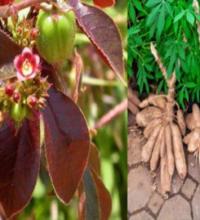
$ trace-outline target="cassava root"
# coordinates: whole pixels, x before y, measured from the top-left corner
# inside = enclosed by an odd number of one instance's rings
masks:
[[[184,143],[188,145],[188,151],[190,152],[194,152],[198,157],[200,163],[200,109],[198,105],[196,104],[195,103],[192,107],[192,113],[189,113],[186,118],[186,125],[187,127],[190,131],[190,133],[185,136],[184,139]]]

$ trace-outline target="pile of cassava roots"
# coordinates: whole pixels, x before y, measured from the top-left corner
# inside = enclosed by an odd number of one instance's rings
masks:
[[[155,171],[158,167],[160,171],[160,182],[161,190],[163,194],[171,191],[171,182],[176,168],[179,177],[183,179],[186,177],[187,172],[187,168],[184,150],[183,142],[188,145],[188,151],[198,153],[200,159],[200,110],[198,106],[194,104],[192,113],[188,114],[186,118],[186,124],[184,117],[183,112],[179,107],[175,100],[175,86],[176,78],[175,73],[172,73],[170,77],[167,76],[167,72],[154,45],[151,42],[151,51],[167,83],[168,89],[168,94],[151,95],[137,105],[142,110],[136,114],[136,121],[138,125],[143,128],[143,134],[147,140],[142,149],[142,161],[150,163],[150,170]],[[186,135],[186,131],[187,127],[191,132]]]

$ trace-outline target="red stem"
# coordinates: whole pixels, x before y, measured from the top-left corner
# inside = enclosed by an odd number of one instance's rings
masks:
[[[128,106],[128,100],[126,99],[120,103],[112,109],[107,113],[95,124],[94,129],[98,129],[106,125],[107,124],[116,117],[127,110]]]
[[[24,0],[18,3],[15,3],[11,5],[8,5],[0,6],[0,17],[5,18],[6,18],[23,9],[29,7],[39,4],[43,2],[47,2],[47,0]]]

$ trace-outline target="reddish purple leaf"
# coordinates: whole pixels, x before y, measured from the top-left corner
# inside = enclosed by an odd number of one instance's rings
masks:
[[[50,96],[48,100],[47,106],[43,113],[45,123],[46,131],[46,153],[50,177],[51,177],[55,190],[60,199],[65,202],[68,203],[74,194],[78,186],[81,179],[86,166],[88,157],[89,149],[89,134],[88,130],[87,125],[83,116],[79,109],[73,101],[52,87],[49,92]]]
[[[109,193],[99,176],[94,172],[92,172],[93,178],[96,185],[100,208],[101,220],[108,220],[111,213],[112,207],[112,201]]]
[[[124,72],[123,53],[122,48],[122,44],[120,35],[118,30],[115,24],[111,18],[105,13],[101,10],[95,7],[84,4],[85,5],[81,4],[78,0],[70,0],[69,3],[74,8],[76,15],[78,24],[80,27],[90,39],[100,53],[117,75],[125,73]]]
[[[0,170],[0,203],[2,206],[7,217],[10,217],[21,211],[27,204],[31,198],[32,193],[36,182],[37,176],[39,172],[40,160],[39,133],[39,123],[36,121],[33,123],[29,121],[25,121],[20,129],[18,134],[14,136],[14,131],[6,123],[1,127],[0,132],[0,159],[1,163]]]
[[[91,172],[89,169],[87,169],[84,174],[83,180],[84,186],[85,196],[85,200],[83,205],[85,209],[84,211],[83,209],[83,214],[86,220],[100,220],[100,205],[98,197],[98,194],[95,182]]]
[[[7,35],[9,34],[4,33],[0,28],[0,68],[3,65],[7,64],[13,61],[14,57],[21,52],[21,48]]]
[[[91,143],[90,148],[90,152],[88,162],[89,160],[88,165],[88,166],[90,169],[91,170],[95,172],[99,175],[100,175],[101,171],[100,173],[101,168],[99,167],[101,167],[100,163],[99,152],[95,144]]]
[[[84,174],[84,176],[83,181],[85,194],[85,198],[83,197],[84,193],[83,192],[80,194],[80,198],[79,205],[85,209],[81,208],[79,215],[83,218],[81,219],[94,220],[92,219],[108,220],[110,216],[112,207],[112,203],[110,195],[108,191],[105,187],[102,181],[98,175],[94,172],[89,169],[88,168]]]

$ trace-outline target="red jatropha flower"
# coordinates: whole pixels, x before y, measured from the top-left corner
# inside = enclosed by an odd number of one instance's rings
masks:
[[[17,71],[17,76],[20,81],[24,81],[25,80],[34,78],[38,72],[40,68],[40,59],[38,55],[32,53],[32,50],[28,48],[24,48],[22,52],[22,54],[18,55],[14,60],[14,65]]]

